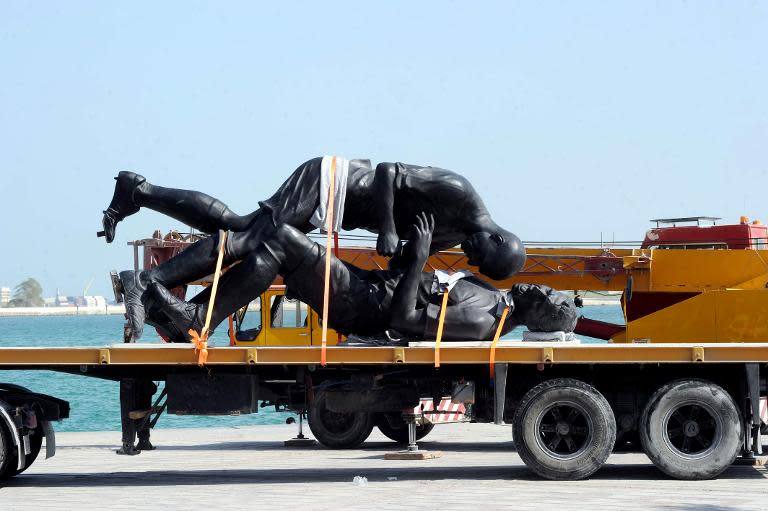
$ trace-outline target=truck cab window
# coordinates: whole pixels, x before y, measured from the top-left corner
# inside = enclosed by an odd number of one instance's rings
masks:
[[[262,326],[261,315],[261,299],[257,298],[237,313],[236,317],[237,321],[236,330],[236,339],[240,341],[251,341],[257,338],[261,330]]]
[[[271,328],[301,328],[307,326],[307,305],[296,299],[291,299],[284,296],[272,296],[271,301],[270,310]]]

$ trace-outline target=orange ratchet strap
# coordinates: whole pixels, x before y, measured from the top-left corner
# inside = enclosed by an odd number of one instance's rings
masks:
[[[321,348],[321,365],[326,367],[328,316],[328,310],[330,279],[330,273],[332,252],[333,230],[334,199],[335,191],[336,156],[333,156],[331,162],[328,205],[328,215],[326,228],[327,232],[326,247],[325,276],[323,306]]]
[[[493,381],[495,374],[495,361],[496,349],[504,324],[508,314],[510,310],[510,306],[508,304],[504,309],[494,336],[490,349],[490,358],[489,362],[490,366],[490,377]]]
[[[232,315],[228,316],[228,331],[230,343],[230,346],[235,346],[236,344],[236,338],[234,324],[234,317],[235,316]]]
[[[338,260],[339,257],[339,236],[338,232],[334,232],[334,254]],[[337,333],[337,343],[341,343],[342,339],[342,335],[341,333]]]
[[[223,262],[225,243],[227,236],[227,231],[219,230],[219,250],[209,302],[206,317],[205,323],[200,333],[196,332],[193,328],[187,332],[192,337],[192,341],[195,345],[195,351],[198,355],[198,365],[202,367],[207,361],[208,354],[207,345],[210,324]]]
[[[443,294],[443,298],[439,317],[435,343],[434,364],[436,368],[440,367],[440,347],[443,330],[445,315],[448,303],[448,299],[450,290],[448,287]]]

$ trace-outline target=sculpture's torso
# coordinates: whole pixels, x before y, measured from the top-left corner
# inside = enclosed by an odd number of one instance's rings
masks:
[[[397,174],[395,179],[393,212],[396,228],[401,239],[406,239],[411,231],[413,223],[418,214],[425,212],[435,216],[435,228],[432,245],[434,250],[449,248],[457,245],[476,229],[474,220],[487,213],[486,208],[470,183],[460,175],[445,169],[400,163],[396,163]],[[375,190],[373,186],[374,171],[368,160],[352,160],[348,180],[346,204],[343,226],[346,231],[359,228],[374,232],[379,232],[380,215],[376,209]]]

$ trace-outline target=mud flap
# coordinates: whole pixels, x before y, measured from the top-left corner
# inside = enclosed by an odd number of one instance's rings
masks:
[[[54,430],[52,426],[49,421],[45,420],[41,420],[40,423],[45,436],[46,452],[46,460],[56,455],[56,443]]]
[[[496,363],[494,369],[495,375],[493,392],[494,390],[494,424],[499,425],[504,425],[504,418],[506,394],[506,384],[507,380],[508,364],[504,363]]]

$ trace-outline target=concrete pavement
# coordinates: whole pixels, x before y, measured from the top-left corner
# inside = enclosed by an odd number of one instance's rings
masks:
[[[612,509],[759,509],[768,501],[768,472],[763,468],[734,466],[714,481],[675,481],[657,471],[643,454],[614,454],[604,468],[588,480],[573,482],[548,482],[531,474],[514,451],[509,426],[463,424],[438,426],[421,445],[425,448],[442,450],[443,458],[423,461],[384,461],[383,455],[396,447],[376,430],[361,449],[335,451],[322,448],[285,448],[282,441],[296,435],[294,426],[265,426],[236,428],[157,430],[152,433],[157,450],[130,457],[113,454],[119,443],[119,432],[60,433],[57,457],[36,462],[28,471],[0,487],[0,509],[71,509],[84,510],[161,509],[350,509],[382,510],[412,507],[439,509]],[[364,486],[353,482],[356,475],[368,480]]]

